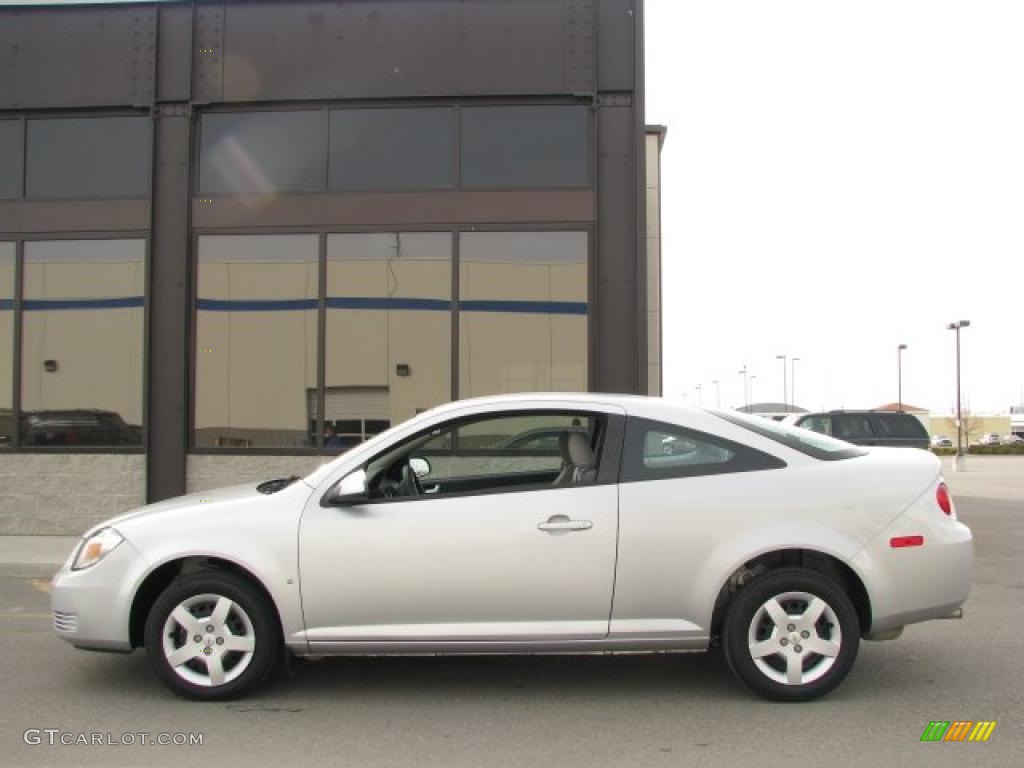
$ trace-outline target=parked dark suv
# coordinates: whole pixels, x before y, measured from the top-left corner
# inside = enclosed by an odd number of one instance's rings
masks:
[[[929,449],[929,435],[920,421],[910,414],[901,412],[847,411],[833,411],[825,413],[792,414],[785,419],[785,423],[791,424],[835,437],[854,444],[869,446],[912,447]]]

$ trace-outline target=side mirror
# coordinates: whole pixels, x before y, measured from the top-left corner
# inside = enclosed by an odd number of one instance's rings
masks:
[[[328,504],[334,506],[347,506],[365,502],[368,498],[366,486],[366,473],[364,469],[359,469],[346,476],[329,491],[324,500]]]
[[[430,474],[432,467],[427,459],[420,457],[411,457],[408,463],[417,478],[423,478]]]

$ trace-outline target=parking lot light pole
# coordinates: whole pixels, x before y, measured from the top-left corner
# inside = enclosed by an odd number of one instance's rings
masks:
[[[744,410],[749,406],[748,391],[748,381],[747,383],[748,371],[746,365],[737,373],[743,376],[743,394]]]
[[[907,344],[898,344],[898,395],[897,408],[898,412],[902,412],[902,352],[907,349]]]
[[[787,375],[786,367],[787,355],[777,355],[776,359],[782,360],[783,384],[784,395],[783,400],[784,411],[788,411]]]
[[[718,379],[712,381],[716,388],[716,408],[721,408],[720,395],[720,383]]]
[[[955,331],[956,339],[956,395],[957,417],[957,451],[954,463],[954,468],[959,470],[964,468],[963,440],[961,390],[960,342],[960,330],[970,326],[970,321],[962,320],[948,324],[947,329]]]

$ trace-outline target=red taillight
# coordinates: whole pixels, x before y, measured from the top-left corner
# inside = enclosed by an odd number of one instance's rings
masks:
[[[945,483],[940,483],[936,490],[936,500],[939,506],[946,515],[952,515],[952,501],[947,487]]]
[[[894,537],[890,541],[891,548],[898,548],[922,546],[924,542],[924,537],[920,535],[913,535],[909,536]]]

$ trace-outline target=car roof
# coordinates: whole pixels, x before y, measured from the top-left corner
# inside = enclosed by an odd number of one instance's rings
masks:
[[[629,413],[648,414],[654,411],[671,412],[701,412],[705,409],[650,396],[602,393],[562,392],[522,393],[495,395],[472,398],[453,401],[433,408],[430,413],[439,415],[451,411],[491,406],[515,406],[551,403],[578,403],[584,407],[588,405],[608,405],[617,406]]]

